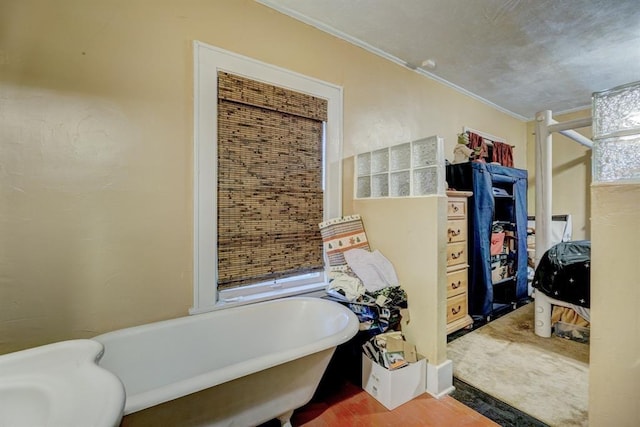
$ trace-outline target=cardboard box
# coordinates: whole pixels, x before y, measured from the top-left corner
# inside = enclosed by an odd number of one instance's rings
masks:
[[[362,357],[362,387],[366,391],[387,408],[391,410],[426,392],[426,361],[422,356],[418,355],[418,361],[402,368],[394,370],[389,370],[380,365],[363,354]]]

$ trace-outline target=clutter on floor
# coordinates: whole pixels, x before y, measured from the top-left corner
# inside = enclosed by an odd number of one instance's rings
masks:
[[[363,345],[362,364],[362,388],[370,394],[386,407],[391,410],[425,392],[426,384],[426,360],[417,354],[415,346],[405,341],[400,331],[394,331],[374,336]]]
[[[327,298],[338,302],[346,306],[355,313],[360,322],[360,331],[368,331],[370,335],[380,334],[389,330],[397,330],[400,326],[401,321],[408,318],[407,303],[406,293],[398,286],[394,287],[388,287],[376,292],[365,292],[358,296],[357,300],[350,301],[344,298],[340,292],[328,292]]]
[[[553,324],[552,330],[554,335],[563,338],[582,343],[588,344],[590,340],[590,328],[585,326],[580,326],[580,325],[562,322],[557,322]]]
[[[374,336],[362,346],[365,355],[382,366],[386,369],[393,370],[404,367],[411,363],[417,362],[417,356],[415,346],[406,342],[400,330],[390,332]]]
[[[357,214],[322,222],[319,226],[323,240],[323,246],[329,262],[329,283],[327,291],[329,298],[345,305],[357,315],[360,321],[360,330],[376,334],[398,329],[402,318],[408,316],[406,292],[400,287],[398,278],[392,263],[378,250],[371,251],[361,217]]]
[[[410,355],[411,351],[404,348],[405,344],[400,341],[394,342],[398,337],[403,323],[408,323],[409,317],[407,295],[400,285],[396,272],[391,262],[379,250],[371,250],[361,217],[357,214],[329,220],[319,224],[329,265],[329,281],[326,298],[344,305],[356,314],[360,323],[360,332],[352,339],[337,348],[319,387],[318,395],[329,392],[339,386],[342,380],[347,380],[357,385],[362,385],[363,347],[371,338],[383,335],[383,339],[391,339],[391,349],[396,345],[402,345],[402,352],[389,357],[402,355],[410,360],[395,358],[393,364],[395,368],[405,366],[402,370],[409,368],[418,360]],[[386,364],[379,365],[369,359],[375,365],[386,371]],[[366,362],[371,370],[371,363]]]
[[[559,337],[564,338],[583,343],[589,343],[590,337],[590,322],[581,316],[574,308],[558,306],[553,306],[551,318],[552,330],[553,334]]]

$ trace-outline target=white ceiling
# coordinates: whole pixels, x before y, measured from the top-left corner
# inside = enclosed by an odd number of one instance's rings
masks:
[[[261,3],[456,88],[521,119],[532,119],[537,111],[552,110],[554,114],[589,108],[592,93],[640,80],[640,0],[256,0]],[[435,68],[424,65],[427,60],[434,60]]]

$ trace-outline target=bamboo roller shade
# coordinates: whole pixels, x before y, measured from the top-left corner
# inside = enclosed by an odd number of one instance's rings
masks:
[[[218,287],[224,289],[323,269],[322,241],[318,226],[323,219],[322,154],[323,120],[326,120],[327,102],[322,99],[226,73],[220,71],[218,80]]]

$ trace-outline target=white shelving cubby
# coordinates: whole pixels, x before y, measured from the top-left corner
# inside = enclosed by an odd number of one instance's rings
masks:
[[[356,155],[355,193],[357,198],[402,197],[409,197],[445,194],[445,177],[443,145],[443,138],[436,136],[426,138]]]

